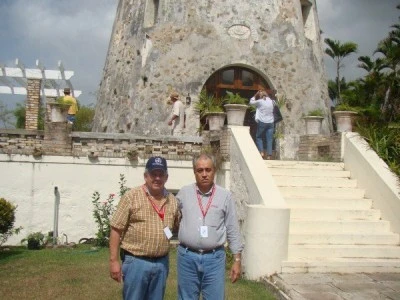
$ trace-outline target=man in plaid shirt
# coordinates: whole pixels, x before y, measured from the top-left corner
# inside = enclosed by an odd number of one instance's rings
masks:
[[[177,202],[174,196],[166,190],[164,186],[168,178],[167,163],[163,157],[151,157],[147,162],[144,177],[145,183],[141,186],[132,189],[123,195],[111,220],[110,247],[110,277],[119,282],[123,281],[123,299],[140,299],[163,300],[169,268],[169,261],[168,256],[173,228],[176,228],[179,215]],[[122,267],[119,258],[120,251],[122,255]]]

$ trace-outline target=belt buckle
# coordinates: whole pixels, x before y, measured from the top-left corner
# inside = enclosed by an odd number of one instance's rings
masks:
[[[205,252],[205,250],[201,249],[198,250],[199,254],[204,254]]]

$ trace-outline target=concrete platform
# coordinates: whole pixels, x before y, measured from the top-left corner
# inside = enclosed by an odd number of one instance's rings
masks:
[[[280,274],[272,276],[264,280],[271,291],[276,295],[277,299],[294,300],[374,300],[380,299],[395,300],[400,300],[400,273],[345,274],[335,273],[325,274],[327,273],[307,273],[305,274]]]

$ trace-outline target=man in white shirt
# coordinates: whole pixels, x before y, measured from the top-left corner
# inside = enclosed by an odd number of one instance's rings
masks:
[[[173,103],[172,115],[168,123],[168,125],[172,126],[171,134],[175,136],[179,136],[183,135],[185,127],[185,109],[184,105],[179,99],[179,94],[174,92],[170,96],[170,98]]]

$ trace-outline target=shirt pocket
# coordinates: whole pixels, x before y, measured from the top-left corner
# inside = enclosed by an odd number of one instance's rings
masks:
[[[220,227],[224,220],[224,215],[222,210],[218,209],[214,209],[209,211],[206,217],[207,219],[207,224],[211,227]]]

